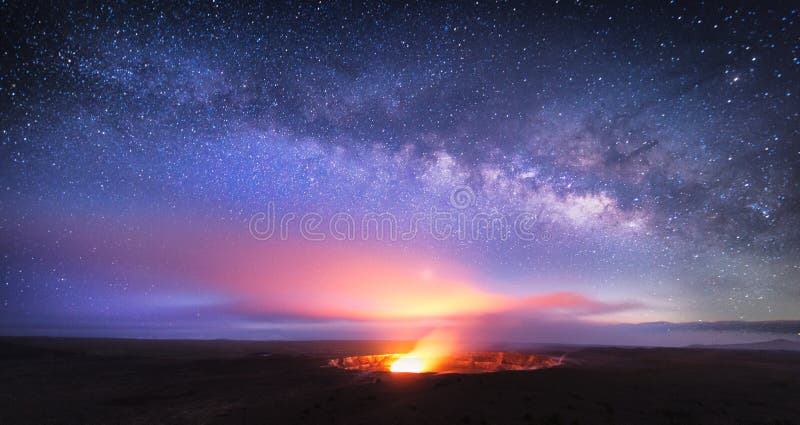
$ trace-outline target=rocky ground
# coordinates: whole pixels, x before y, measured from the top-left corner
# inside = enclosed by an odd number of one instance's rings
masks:
[[[160,423],[315,424],[785,424],[800,423],[800,352],[693,349],[582,348],[540,348],[535,354],[547,356],[566,354],[563,366],[538,370],[474,374],[399,374],[352,371],[328,366],[331,359],[349,356],[409,351],[411,343],[327,342],[148,341],[92,339],[0,338],[0,424],[156,424]]]

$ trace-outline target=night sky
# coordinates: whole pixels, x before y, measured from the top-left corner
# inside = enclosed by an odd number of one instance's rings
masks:
[[[317,338],[408,337],[438,326],[462,326],[477,337],[527,341],[646,343],[672,345],[695,341],[727,341],[800,336],[800,6],[791,2],[749,2],[735,6],[719,2],[548,2],[378,3],[293,2],[256,6],[223,2],[192,2],[185,7],[148,2],[41,5],[1,2],[0,144],[0,334],[218,338]],[[449,213],[452,236],[442,237],[425,218],[411,237],[363,236],[360,226],[343,242],[331,217],[393,217],[402,235],[417,215]],[[526,235],[458,232],[459,218],[528,216]],[[285,233],[265,237],[265,218],[295,214]],[[308,213],[322,219],[315,232],[325,240],[312,240],[299,222]]]

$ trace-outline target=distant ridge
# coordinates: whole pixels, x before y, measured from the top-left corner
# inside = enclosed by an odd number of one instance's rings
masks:
[[[782,351],[800,351],[800,342],[793,341],[785,339],[774,339],[776,340],[750,343],[730,344],[708,345],[702,345],[698,344],[689,346],[689,348],[720,349],[747,350],[759,350]]]
[[[796,335],[800,327],[800,320],[771,320],[769,321],[711,321],[675,322],[660,321],[656,322],[647,322],[635,324],[621,325],[631,327],[643,326],[666,330],[712,331],[738,331],[758,333],[767,333],[787,335]]]

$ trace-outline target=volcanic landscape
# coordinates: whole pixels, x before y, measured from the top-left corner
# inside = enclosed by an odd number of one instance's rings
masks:
[[[412,342],[327,341],[302,342],[88,339],[5,337],[0,340],[0,424],[205,424],[228,423],[300,424],[793,424],[800,418],[800,352],[695,348],[639,348],[535,346],[453,356],[452,363],[461,365],[461,372],[397,373],[387,372],[389,353],[407,353],[415,348]],[[372,360],[384,361],[383,372],[373,365]]]

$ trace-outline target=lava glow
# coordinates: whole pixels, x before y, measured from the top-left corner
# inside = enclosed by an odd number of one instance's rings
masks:
[[[393,363],[390,368],[391,373],[392,372],[421,373],[424,369],[424,362],[423,358],[417,356],[410,355],[402,357]]]
[[[412,373],[431,372],[437,371],[438,366],[459,348],[458,340],[454,332],[439,329],[434,331],[425,337],[419,340],[412,351],[402,356],[390,366],[390,372],[408,372]]]

